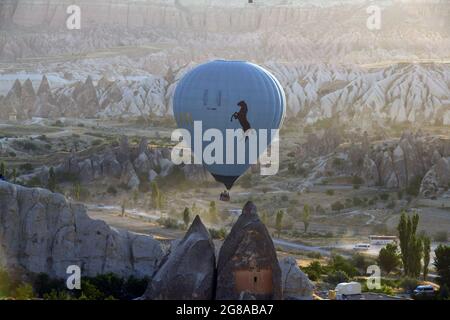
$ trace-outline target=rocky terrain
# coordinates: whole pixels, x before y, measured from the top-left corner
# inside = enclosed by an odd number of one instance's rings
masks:
[[[70,203],[60,194],[37,188],[27,188],[5,182],[0,182],[0,266],[18,273],[30,274],[45,273],[54,278],[65,278],[67,266],[76,265],[81,267],[83,276],[91,276],[108,273],[113,273],[122,276],[150,277],[150,281],[146,292],[140,299],[214,299],[214,291],[217,286],[216,299],[258,299],[262,298],[281,299],[284,289],[289,299],[311,299],[313,287],[309,280],[298,267],[295,260],[287,259],[278,262],[274,246],[265,226],[259,219],[254,205],[250,202],[245,205],[242,214],[234,226],[221,248],[216,271],[215,249],[210,234],[197,215],[183,238],[173,242],[169,251],[165,253],[160,242],[147,235],[141,235],[109,227],[106,223],[100,220],[93,220],[88,217],[84,206]],[[247,273],[262,282],[263,286],[247,283]],[[246,273],[244,278],[237,276],[238,271]],[[270,280],[270,286],[263,283]],[[239,290],[245,286],[245,292]]]
[[[135,190],[141,186],[143,188],[158,177],[163,178],[173,174],[188,180],[197,181],[208,181],[212,179],[204,168],[198,165],[187,165],[175,166],[170,159],[170,154],[171,150],[167,148],[149,148],[148,139],[142,138],[138,145],[131,146],[126,136],[123,136],[118,146],[109,146],[93,155],[82,156],[73,151],[67,157],[64,161],[53,168],[56,177],[59,182],[69,182],[74,180],[86,184],[97,181],[114,181],[119,185],[123,186],[129,190]],[[26,183],[32,180],[37,181],[42,185],[47,185],[50,172],[50,167],[44,165],[37,168],[32,172],[17,177],[17,180]]]
[[[86,214],[86,210],[83,206],[70,203],[60,194],[56,194],[44,189],[31,189],[0,181],[0,265],[17,272],[45,273],[52,277],[63,278],[67,276],[66,270],[69,265],[76,265],[82,268],[82,275],[89,276],[111,272],[123,276],[134,275],[140,277],[151,275],[155,272],[164,255],[162,248],[159,242],[150,237],[112,228],[102,221],[90,219]]]
[[[308,137],[308,141],[297,150],[297,155],[300,159],[306,159],[305,155],[317,156],[312,163],[300,162],[299,167],[308,168],[312,172],[301,186],[302,187],[312,182],[319,183],[330,177],[343,176],[349,176],[358,177],[358,183],[368,186],[379,186],[398,189],[411,189],[411,192],[420,192],[427,197],[433,197],[448,189],[450,181],[449,174],[450,141],[448,137],[432,136],[424,134],[419,131],[415,133],[406,130],[399,139],[390,139],[380,142],[370,143],[366,132],[359,141],[339,145],[339,134],[335,131],[329,130],[324,132],[322,138],[313,133]]]
[[[82,32],[65,29],[66,5],[58,1],[48,0],[37,3],[25,0],[8,0],[1,5],[0,60],[6,62],[0,65],[0,119],[26,119],[32,117],[78,117],[125,118],[172,115],[172,97],[177,81],[195,65],[215,58],[244,59],[263,65],[277,76],[286,92],[289,116],[300,116],[304,123],[311,124],[332,118],[369,130],[372,126],[408,123],[450,125],[450,70],[448,65],[450,48],[450,6],[445,0],[424,3],[387,1],[377,3],[382,9],[382,29],[373,31],[366,28],[367,3],[359,2],[264,1],[249,5],[246,1],[223,2],[213,1],[149,1],[136,3],[125,0],[112,2],[100,1],[95,3],[71,1],[81,7],[83,14]],[[50,75],[40,81],[34,80],[36,75]],[[27,72],[33,80],[27,81]]]
[[[311,300],[314,288],[313,283],[309,279],[307,275],[301,271],[295,259],[291,257],[287,257],[280,260],[280,265],[282,274],[282,278],[283,298],[286,300]]]
[[[255,60],[284,60],[364,63],[395,58],[405,59],[448,57],[449,47],[449,30],[448,25],[449,9],[447,1],[413,2],[380,1],[376,4],[383,9],[382,29],[374,31],[366,28],[368,4],[361,1],[333,2],[325,1],[259,2],[252,5],[244,1],[225,2],[165,1],[156,0],[143,2],[119,1],[97,1],[93,3],[81,1],[72,1],[67,4],[52,0],[37,2],[22,0],[9,0],[0,7],[0,15],[5,17],[1,25],[5,29],[18,28],[29,29],[44,28],[50,31],[38,39],[31,34],[10,33],[3,36],[0,42],[0,57],[7,59],[59,54],[68,52],[76,53],[125,45],[134,45],[163,42],[172,45],[167,53],[173,62],[180,59],[195,60],[195,56],[220,56],[230,58],[234,56]],[[89,32],[75,32],[66,34],[66,9],[69,4],[79,4],[83,14],[82,26]]]
[[[152,279],[147,290],[142,299],[161,300],[212,300],[214,296],[216,263],[215,258],[215,251],[214,244],[208,231],[201,221],[199,216],[196,216],[184,238],[175,244],[166,258],[161,267]]]
[[[365,69],[358,67],[348,68],[323,65],[287,65],[279,63],[270,63],[264,66],[272,71],[281,82],[286,92],[288,116],[300,116],[306,124],[313,124],[322,120],[335,119],[341,123],[367,129],[405,123],[440,125],[450,125],[450,67],[445,64],[399,64],[383,68]],[[28,119],[33,117],[56,118],[60,117],[105,118],[163,117],[172,115],[172,97],[177,81],[193,65],[191,65],[167,77],[149,75],[132,80],[108,80],[105,76],[94,80],[90,75],[83,81],[79,80],[52,88],[45,76],[35,90],[30,78],[22,82],[17,80],[3,98],[0,95],[0,119]]]

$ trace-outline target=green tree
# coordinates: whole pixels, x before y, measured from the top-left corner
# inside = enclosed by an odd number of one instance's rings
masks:
[[[4,162],[1,162],[0,165],[0,175],[4,177],[6,177],[6,166]]]
[[[125,216],[127,201],[124,199],[121,204],[121,217],[124,217]]]
[[[183,212],[183,221],[185,225],[186,229],[188,228],[190,220],[191,213],[189,208],[187,207],[186,206]]]
[[[161,192],[156,181],[153,181],[151,184],[151,193],[152,207],[155,209],[161,209],[162,205],[162,197]]]
[[[417,278],[419,275],[421,270],[422,246],[422,241],[416,234],[419,220],[419,216],[416,212],[412,217],[409,217],[404,211],[401,215],[399,223],[397,227],[400,242],[401,258],[403,263],[404,271],[405,275],[408,276]]]
[[[261,217],[261,222],[262,220],[263,224],[267,226],[268,218],[267,211],[263,210]]]
[[[398,253],[398,248],[396,244],[394,243],[390,243],[380,250],[378,258],[378,263],[381,269],[388,274],[393,271],[399,266],[401,261],[400,257]]]
[[[79,182],[75,182],[73,185],[73,190],[72,190],[74,198],[78,201],[81,199],[81,186]]]
[[[284,212],[281,210],[279,210],[276,214],[276,219],[275,223],[277,232],[278,232],[278,238],[279,238],[281,233],[282,227],[282,223]]]
[[[12,179],[13,183],[16,183],[17,175],[17,169],[15,168],[13,168],[12,173]]]
[[[216,202],[215,201],[211,201],[209,206],[208,213],[208,218],[211,223],[217,223],[219,219],[218,218],[218,211],[216,206]]]
[[[428,268],[430,261],[431,242],[429,237],[423,237],[423,279],[426,280],[428,275]]]
[[[435,251],[435,256],[433,265],[434,265],[438,275],[438,279],[437,280],[441,287],[445,287],[450,288],[450,246],[444,245],[439,245]]]
[[[53,166],[52,168],[51,166],[49,170],[49,175],[48,180],[47,187],[50,191],[55,192],[57,183],[56,178],[56,177]]]
[[[308,204],[305,204],[303,210],[302,217],[302,221],[304,225],[304,232],[307,233],[308,229],[310,224],[311,212],[310,208]]]
[[[191,212],[194,216],[198,214],[198,209],[195,202],[192,204],[191,211]]]
[[[139,192],[138,190],[134,190],[133,193],[133,202],[136,203],[137,203],[137,202],[139,198]]]

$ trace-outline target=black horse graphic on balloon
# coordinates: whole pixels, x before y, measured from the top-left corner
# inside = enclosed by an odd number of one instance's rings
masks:
[[[250,128],[251,130],[251,126],[247,118],[248,108],[246,102],[242,100],[237,104],[240,108],[240,110],[232,115],[231,120],[232,122],[235,118],[236,119],[238,120],[244,132],[245,135]],[[248,136],[246,136],[246,141],[248,138]]]

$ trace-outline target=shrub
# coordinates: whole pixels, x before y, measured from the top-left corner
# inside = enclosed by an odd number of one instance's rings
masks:
[[[6,270],[2,269],[0,269],[0,298],[4,297],[8,297],[10,295],[12,287],[12,281],[9,274]]]
[[[182,229],[182,225],[180,225],[176,219],[170,218],[161,218],[157,220],[158,223],[166,228],[173,229]]]
[[[53,124],[53,126],[59,127],[63,127],[64,125],[64,123],[60,120],[56,120]]]
[[[303,271],[307,274],[309,279],[313,281],[316,281],[320,279],[321,274],[325,273],[324,272],[323,269],[321,265],[318,261],[312,261],[308,266],[303,268]]]
[[[339,201],[337,201],[331,204],[331,209],[334,211],[339,211],[344,209],[345,208],[343,204]]]
[[[379,289],[369,289],[366,282],[363,282],[362,285],[362,291],[365,292],[382,293],[380,294],[393,295],[394,293],[393,289],[392,287],[385,284],[381,284],[381,288]]]
[[[33,170],[34,169],[32,164],[28,163],[26,163],[21,165],[20,165],[19,169],[25,172],[29,172]]]
[[[211,228],[212,229],[208,229],[210,234],[213,239],[221,239],[221,240],[226,238],[227,234],[227,233],[226,229],[222,228],[221,229],[217,229]]]
[[[326,194],[330,196],[333,196],[335,193],[333,189],[328,189],[327,191],[326,189]]]
[[[313,259],[321,259],[322,256],[320,252],[316,252],[310,251],[312,252],[308,252],[307,251],[306,256]]]
[[[356,175],[352,177],[352,184],[355,185],[360,185],[364,183],[364,180],[360,177]]]
[[[343,160],[339,158],[334,158],[332,164],[333,162],[333,166],[338,167],[338,168],[342,166],[343,164]]]
[[[363,202],[360,198],[356,197],[354,197],[353,200],[353,205],[356,206],[361,206]]]
[[[66,287],[64,280],[50,278],[48,274],[42,273],[38,273],[35,277],[33,281],[33,286],[37,297],[41,298],[45,298],[45,295],[50,295],[56,297],[58,293],[64,291]]]
[[[350,261],[352,265],[363,273],[367,270],[367,267],[371,264],[366,256],[360,253],[357,253],[353,254]]]
[[[104,140],[98,139],[96,139],[92,141],[92,145],[94,146],[101,145],[103,141]]]
[[[28,283],[21,283],[15,290],[15,292],[14,297],[19,300],[28,300],[34,298],[34,296],[33,287]]]
[[[15,140],[15,145],[22,149],[26,151],[35,151],[38,149],[37,145],[33,142],[25,140],[17,140],[16,142]]]
[[[325,281],[331,284],[336,285],[343,282],[348,282],[349,280],[349,276],[343,271],[337,270],[339,271],[334,271],[332,272],[327,276]]]
[[[381,193],[383,194],[379,194],[381,195],[379,196],[381,200],[386,201],[389,199],[389,194],[387,193]]]
[[[107,189],[107,193],[114,195],[118,194],[117,193],[117,189],[113,186],[109,186]]]
[[[250,174],[246,174],[240,178],[240,184],[242,187],[243,188],[251,188],[252,186],[252,178]]]
[[[26,182],[27,186],[32,187],[39,187],[41,186],[41,182],[39,178],[40,177],[35,176],[33,177]]]
[[[406,292],[410,292],[414,290],[417,286],[418,284],[418,280],[413,278],[403,278],[400,283],[400,287]]]
[[[394,200],[391,200],[387,205],[386,207],[389,209],[394,209],[396,205]]]
[[[359,275],[359,272],[351,262],[351,261],[346,259],[343,257],[339,255],[334,255],[331,260],[330,265],[329,263],[329,268],[334,271],[341,271],[345,272],[347,276],[353,277]]]

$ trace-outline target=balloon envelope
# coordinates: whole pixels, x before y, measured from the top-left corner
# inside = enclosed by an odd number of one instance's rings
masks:
[[[263,68],[255,64],[244,61],[236,61],[216,60],[198,66],[186,74],[178,83],[174,93],[173,106],[174,114],[178,127],[186,129],[191,133],[191,149],[194,150],[194,121],[201,121],[203,132],[212,128],[220,130],[224,138],[223,153],[225,159],[227,151],[226,144],[233,142],[225,140],[227,129],[246,129],[246,124],[257,132],[261,129],[268,129],[268,144],[273,139],[270,130],[279,128],[284,118],[286,101],[284,92],[279,82],[273,75]],[[230,189],[236,179],[244,173],[250,166],[249,157],[247,156],[244,163],[238,164],[236,158],[233,164],[223,163],[203,164],[212,175]],[[202,140],[202,151],[211,142]],[[249,139],[245,139],[247,155],[249,151]],[[245,106],[244,110],[237,104],[244,101]],[[237,143],[235,143],[234,156],[237,157]],[[258,147],[258,156],[265,150]],[[232,117],[237,113],[236,119]]]

